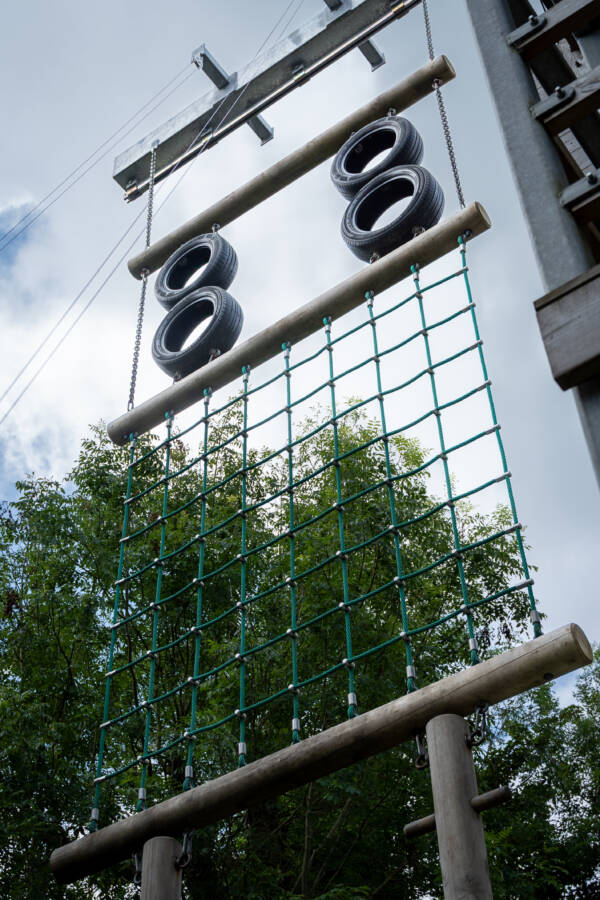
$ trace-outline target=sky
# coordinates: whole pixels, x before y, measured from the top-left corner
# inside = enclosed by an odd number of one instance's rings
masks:
[[[165,6],[153,0],[83,4],[68,0],[32,0],[4,9],[0,59],[5,123],[0,174],[0,232],[10,227],[180,72],[185,82],[117,144],[108,143],[98,164],[0,254],[0,394],[137,216],[140,220],[28,371],[0,404],[0,416],[115,264],[143,225],[144,200],[127,205],[111,175],[114,156],[211,88],[205,75],[190,65],[191,52],[203,42],[230,73],[249,63],[288,5],[279,0],[178,1],[165,19]],[[435,49],[451,58],[458,76],[444,91],[467,201],[480,200],[492,218],[492,230],[472,243],[470,264],[485,350],[519,511],[536,572],[536,597],[548,618],[546,630],[575,620],[593,640],[600,640],[596,598],[599,494],[572,397],[553,382],[536,323],[533,302],[543,290],[463,1],[430,0]],[[139,287],[123,263],[0,428],[0,497],[13,498],[15,482],[29,472],[61,478],[70,468],[89,424],[112,420],[126,410]],[[374,73],[357,50],[264,113],[275,130],[275,139],[263,147],[248,127],[240,130],[184,170],[182,180],[162,206],[178,175],[157,189],[153,236],[160,237],[415,69],[428,59],[421,11],[417,9],[375,38],[388,63]],[[244,338],[361,268],[340,240],[339,225],[345,204],[330,182],[328,162],[223,231],[239,255],[239,273],[231,289],[245,310]],[[425,164],[445,188],[447,214],[458,207],[433,97],[405,112],[424,136]],[[150,357],[151,338],[164,313],[149,291],[136,398],[146,399],[169,384]],[[282,36],[323,9],[324,0],[296,0],[272,39]]]

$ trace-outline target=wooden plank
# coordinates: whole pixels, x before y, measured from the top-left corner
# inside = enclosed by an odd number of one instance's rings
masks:
[[[536,301],[535,308],[542,337],[554,379],[562,389],[566,390],[600,374],[600,266],[597,266],[582,275]]]

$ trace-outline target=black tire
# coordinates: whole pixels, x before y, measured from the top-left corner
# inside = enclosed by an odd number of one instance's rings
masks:
[[[209,286],[200,289],[187,296],[172,308],[160,324],[153,339],[152,356],[159,367],[174,378],[178,379],[205,365],[216,351],[225,352],[233,347],[241,331],[243,323],[243,312],[237,301],[220,287]],[[199,324],[212,315],[212,320],[198,338],[185,348],[181,350],[187,338]]]
[[[169,309],[194,291],[207,286],[215,286],[226,289],[231,285],[236,274],[238,265],[237,257],[233,247],[217,233],[208,233],[194,238],[181,246],[167,259],[160,271],[155,282],[155,294],[162,306]],[[202,265],[206,265],[197,278],[190,279]]]
[[[331,166],[331,180],[340,193],[347,199],[351,199],[374,177],[394,167],[405,165],[419,165],[423,156],[423,144],[420,134],[409,120],[399,117],[388,116],[377,120],[364,127],[355,133],[345,142],[336,155]],[[389,151],[377,164],[365,171],[365,166],[376,156],[384,150]]]
[[[342,220],[342,236],[348,247],[359,258],[368,262],[375,253],[380,257],[410,240],[421,231],[430,227],[440,220],[444,206],[444,196],[440,185],[426,169],[418,166],[405,166],[392,169],[372,179],[356,196],[349,205]],[[379,217],[398,200],[412,196],[410,202],[394,220],[380,228],[372,228]]]

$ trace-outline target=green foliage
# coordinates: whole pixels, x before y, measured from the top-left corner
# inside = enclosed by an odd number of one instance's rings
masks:
[[[46,861],[53,848],[83,832],[89,810],[107,658],[107,624],[111,617],[128,450],[110,446],[102,428],[95,428],[83,444],[75,467],[63,484],[32,476],[18,485],[19,499],[3,508],[0,520],[0,723],[0,887],[9,898],[135,897],[129,864],[67,889],[53,883]],[[185,872],[187,898],[412,898],[441,895],[434,837],[407,845],[401,826],[431,810],[428,776],[413,769],[410,746],[385,753],[195,834],[192,865]],[[496,897],[595,897],[600,889],[600,733],[600,660],[578,679],[573,705],[561,710],[549,686],[495,709],[492,738],[478,754],[481,790],[509,782],[516,792],[512,804],[485,814]],[[161,610],[159,644],[173,644],[157,662],[157,692],[174,688],[193,668],[194,642],[184,637],[195,616],[196,592],[186,592]],[[406,594],[411,625],[426,625],[460,606],[456,565],[443,565],[415,578]],[[469,659],[463,623],[456,617],[414,641],[419,684],[441,677]],[[514,540],[505,537],[468,554],[465,561],[472,601],[494,593],[520,577]],[[361,662],[357,675],[360,711],[380,704],[405,691],[403,643],[399,642]],[[356,653],[399,633],[398,593],[390,589],[356,606],[351,616]],[[519,594],[483,607],[477,613],[478,636],[484,649],[502,649],[526,632],[527,601]],[[302,737],[345,718],[344,670],[301,692]],[[324,619],[299,640],[300,678],[316,673],[345,655],[343,621],[337,614]],[[232,480],[210,493],[208,528],[239,510],[240,441],[231,440],[209,463],[209,486],[232,474]],[[291,697],[254,709],[247,721],[249,760],[290,742]],[[248,669],[248,703],[267,698],[290,682],[290,644],[284,640],[252,656]],[[199,528],[200,467],[192,466],[171,482],[169,508],[182,507],[169,525],[167,553]],[[451,539],[448,516],[442,511],[408,527],[403,547],[407,569],[417,569],[446,552]],[[350,595],[366,594],[396,574],[392,540],[369,544],[350,559]],[[382,487],[348,504],[345,543],[355,545],[390,526],[387,491]],[[237,734],[230,724],[201,736],[194,757],[196,782],[234,768]],[[150,527],[127,551],[127,572],[156,557],[161,490],[147,493],[132,509],[132,529]],[[306,621],[336,603],[341,592],[340,570],[328,565],[298,583],[299,618]],[[230,666],[204,681],[198,693],[200,724],[214,720],[238,706],[237,671]],[[252,607],[248,622],[250,649],[289,627],[289,595],[277,591]],[[327,516],[300,532],[296,542],[297,570],[310,569],[339,545],[335,517]],[[383,451],[379,442],[348,458],[342,469],[346,497],[382,479]],[[182,790],[186,747],[180,744],[150,767],[148,789],[152,801]],[[190,720],[190,692],[179,691],[158,707],[152,723],[154,746],[184,732]],[[249,557],[248,572],[251,593],[259,592],[289,573],[289,561],[279,542]],[[398,481],[396,496],[399,520],[417,519],[435,504],[425,472]],[[296,522],[309,520],[335,501],[335,484],[330,470],[308,480],[296,496]],[[259,507],[248,519],[248,547],[262,547],[285,528],[288,498]],[[102,788],[102,824],[113,820],[134,806],[139,773],[133,769]],[[202,669],[208,670],[237,649],[238,621],[227,615],[202,640]],[[117,766],[141,753],[143,722],[134,715],[118,729],[109,729],[108,764]],[[462,542],[476,541],[509,525],[505,508],[485,517],[464,503],[457,508]],[[204,617],[217,616],[239,598],[239,568],[228,567],[215,576],[205,600]],[[137,664],[114,679],[111,714],[134,706],[147,689],[147,668]],[[329,428],[303,444],[294,461],[296,479],[313,472],[333,456]],[[133,661],[149,649],[148,622],[141,617],[121,630],[114,667]],[[276,459],[248,475],[248,503],[257,502],[286,485],[287,473]],[[207,544],[206,570],[218,570],[239,551],[239,529],[222,529]],[[175,592],[196,576],[196,549],[165,566],[163,594]],[[123,611],[130,615],[154,598],[155,573],[150,570],[123,591]],[[339,428],[340,452],[375,436],[377,426],[357,414]],[[397,437],[392,449],[394,472],[413,471],[424,461],[418,444]],[[136,470],[134,492],[162,475],[156,454]],[[172,471],[184,469],[194,454],[179,440],[172,451]],[[238,431],[239,421],[233,411],[217,425],[223,443]],[[269,453],[253,449],[250,466]],[[151,439],[142,439],[137,450],[152,448]]]

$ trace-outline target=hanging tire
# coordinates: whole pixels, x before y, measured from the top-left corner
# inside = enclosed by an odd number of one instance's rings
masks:
[[[351,251],[360,259],[368,261],[375,255],[382,256],[412,239],[415,235],[437,223],[440,219],[444,208],[444,196],[441,187],[428,170],[419,166],[404,166],[392,169],[370,180],[349,204],[342,220],[342,237]],[[394,220],[380,228],[373,227],[384,212],[400,199],[411,197],[410,202]]]
[[[212,285],[192,292],[173,307],[161,322],[154,336],[152,347],[152,356],[159,367],[174,378],[178,379],[196,370],[208,362],[211,356],[226,352],[233,347],[241,331],[243,323],[243,312],[237,301],[223,289]],[[201,335],[188,346],[182,349],[186,340],[198,325],[212,316],[211,320]]]
[[[401,117],[388,116],[374,121],[353,134],[342,146],[334,158],[331,168],[331,180],[339,192],[347,199],[351,199],[374,177],[394,167],[412,164],[419,165],[423,156],[423,144],[420,134],[411,122]],[[374,157],[386,150],[388,151],[381,161],[368,170],[364,169]]]
[[[170,309],[182,299],[198,289],[208,286],[215,286],[226,289],[230,286],[236,274],[238,265],[237,256],[233,248],[223,237],[215,233],[208,233],[194,238],[181,246],[167,259],[160,271],[155,282],[155,295],[163,307]],[[203,266],[197,277],[192,276]]]

